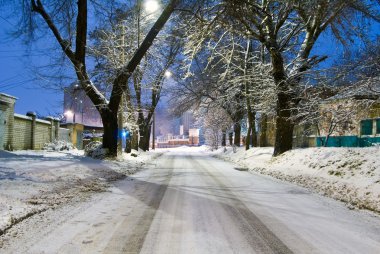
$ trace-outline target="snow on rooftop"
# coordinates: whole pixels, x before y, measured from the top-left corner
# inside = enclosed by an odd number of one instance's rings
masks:
[[[8,98],[16,99],[17,101],[18,98],[4,93],[0,93],[1,96],[10,97]]]

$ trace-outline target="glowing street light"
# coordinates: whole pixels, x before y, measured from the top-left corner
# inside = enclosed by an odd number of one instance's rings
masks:
[[[160,6],[157,0],[147,0],[146,2],[145,0],[144,6],[144,10],[145,8],[146,12],[150,14],[155,12],[159,10],[160,8]]]
[[[164,75],[165,75],[166,78],[170,78],[172,75],[172,73],[168,70],[166,70]]]
[[[67,111],[63,114],[68,117],[69,117],[73,116],[73,112],[70,110]]]
[[[67,122],[70,118],[71,119],[73,123],[74,121],[74,114],[71,110],[67,110],[64,114],[66,116]]]

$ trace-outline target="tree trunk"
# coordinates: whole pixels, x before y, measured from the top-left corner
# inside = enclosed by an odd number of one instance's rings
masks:
[[[279,114],[276,118],[276,129],[275,144],[273,156],[277,156],[283,153],[292,149],[293,135],[294,124],[289,120],[290,115],[287,113],[277,113]]]
[[[233,132],[230,132],[229,135],[229,143],[231,147],[233,144]]]
[[[277,106],[276,127],[276,131],[274,151],[273,156],[277,156],[283,153],[292,149],[293,139],[293,133],[294,125],[290,119],[291,115],[291,97],[288,93],[282,92],[277,93]]]
[[[241,126],[240,122],[235,122],[234,125],[234,145],[238,147],[240,147],[241,135]]]
[[[260,147],[266,147],[267,145],[266,138],[267,140],[267,115],[263,113],[262,115],[261,113],[260,130],[260,135],[259,139],[260,139],[259,143]]]
[[[249,150],[251,144],[252,145],[255,147],[257,146],[257,138],[255,124],[255,112],[253,112],[249,109],[247,113],[248,113],[248,128],[246,141],[245,148],[247,150]]]
[[[251,127],[250,125],[248,126],[247,135],[244,142],[243,142],[245,146],[245,150],[249,150],[250,149],[250,145],[251,141],[250,143],[251,135]]]
[[[257,147],[258,145],[258,143],[257,136],[255,122],[256,122],[254,119],[254,124],[252,125],[251,140],[252,141],[251,144],[253,147]]]
[[[149,146],[151,130],[151,125],[141,125],[139,129],[140,130],[140,134],[139,147],[141,149],[144,151],[149,151]]]
[[[117,147],[118,131],[118,127],[117,114],[113,115],[113,114],[102,113],[101,115],[103,123],[104,128],[103,141],[103,147],[104,149],[108,149],[108,154],[111,156],[116,156],[117,154]]]
[[[138,150],[139,146],[138,132],[137,130],[133,130],[131,134],[131,148],[135,150]]]
[[[131,136],[130,138],[126,140],[126,145],[125,152],[127,153],[131,153]]]
[[[234,122],[233,127],[234,134],[234,138],[233,142],[235,146],[240,147],[241,135],[241,122],[244,116],[243,113],[243,111],[238,111],[234,113],[231,118],[232,118],[233,122]]]
[[[291,113],[292,103],[295,99],[295,95],[292,93],[291,86],[287,81],[287,76],[285,72],[284,61],[283,57],[278,49],[278,45],[273,41],[266,45],[271,55],[272,69],[273,67],[272,74],[277,88],[276,121],[276,130],[274,150],[273,156],[277,156],[287,151],[292,149],[293,135],[293,131],[294,125],[290,119]]]
[[[227,132],[226,128],[225,130],[224,128],[222,131],[222,140],[221,144],[224,148],[226,146]]]
[[[255,146],[257,141],[256,142],[255,121],[255,112],[253,112],[251,105],[252,100],[251,99],[249,86],[250,84],[247,80],[245,83],[245,89],[246,105],[247,109],[248,125],[247,138],[246,136],[245,149],[249,150],[251,143],[251,141],[254,137],[255,141],[254,140]],[[248,75],[248,70],[251,65],[251,63],[249,60],[250,55],[252,55],[252,44],[250,40],[248,40],[247,43],[247,49],[245,54],[245,58],[244,75]]]

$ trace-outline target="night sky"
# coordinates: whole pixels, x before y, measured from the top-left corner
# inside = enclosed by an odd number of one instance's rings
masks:
[[[28,111],[34,111],[43,115],[60,113],[62,109],[63,94],[55,91],[51,91],[41,88],[35,80],[35,76],[32,72],[34,68],[30,68],[37,63],[42,63],[48,60],[40,52],[28,53],[28,47],[19,39],[12,38],[9,33],[15,23],[15,22],[10,21],[0,18],[0,88],[0,92],[14,96],[18,98],[15,109],[16,113],[24,114]]]

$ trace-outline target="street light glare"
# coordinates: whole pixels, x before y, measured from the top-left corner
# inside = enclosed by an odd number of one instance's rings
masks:
[[[165,74],[165,77],[169,78],[173,75],[172,74],[170,71],[166,70],[164,76]]]
[[[73,116],[73,112],[71,110],[67,110],[64,114],[65,115],[68,117],[69,117]]]
[[[144,8],[147,12],[148,13],[152,13],[156,12],[159,8],[160,7],[158,2],[156,1],[158,0],[149,0],[145,2],[144,7]]]

